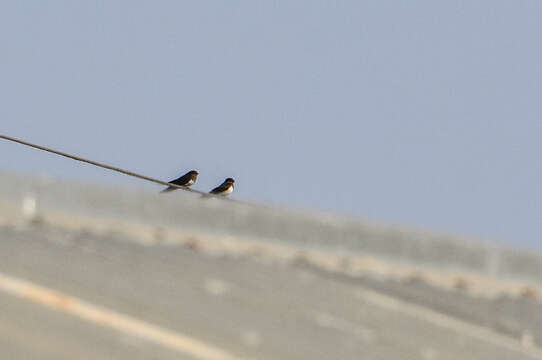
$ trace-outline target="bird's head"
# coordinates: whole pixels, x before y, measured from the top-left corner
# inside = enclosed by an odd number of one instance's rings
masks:
[[[199,174],[197,171],[193,170],[190,170],[192,171],[188,171],[190,172],[188,173],[192,179],[196,180]]]
[[[225,183],[234,185],[233,184],[235,183],[235,180],[232,178],[227,178],[225,181]]]

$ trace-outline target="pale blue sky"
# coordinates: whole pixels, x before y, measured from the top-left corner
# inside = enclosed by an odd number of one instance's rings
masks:
[[[197,188],[207,190],[231,175],[237,179],[236,198],[253,201],[346,214],[387,223],[405,224],[542,249],[542,164],[542,1],[374,1],[243,1],[145,1],[4,1],[0,3],[0,132],[78,154],[166,180],[194,167],[202,173]],[[124,183],[159,191],[159,187],[0,141],[0,168],[102,183]]]

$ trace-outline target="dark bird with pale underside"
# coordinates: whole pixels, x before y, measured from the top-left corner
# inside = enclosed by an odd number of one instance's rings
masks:
[[[178,178],[171,181],[169,183],[181,186],[189,187],[195,183],[199,174],[196,170],[192,170]],[[177,189],[179,188],[172,186],[170,186],[160,192],[162,193],[169,192]]]
[[[210,191],[210,194],[226,196],[232,193],[233,192],[235,180],[232,178],[227,178],[222,184],[215,188]]]

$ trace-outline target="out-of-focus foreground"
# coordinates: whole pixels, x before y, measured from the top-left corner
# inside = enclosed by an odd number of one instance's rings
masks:
[[[393,359],[542,359],[542,258],[538,255],[431,233],[361,223],[356,220],[247,205],[215,199],[202,199],[196,195],[179,191],[167,195],[70,183],[1,173],[0,184],[0,358],[17,359]]]

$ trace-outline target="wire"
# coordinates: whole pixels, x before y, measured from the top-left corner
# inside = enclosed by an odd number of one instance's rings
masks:
[[[171,186],[183,190],[187,191],[201,194],[207,196],[218,197],[211,194],[175,184],[166,182],[146,176],[129,171],[116,167],[101,163],[97,162],[73,155],[66,153],[42,146],[31,143],[15,138],[4,135],[0,135],[0,138],[34,148],[72,159],[74,160],[83,162],[99,167],[114,171],[130,176],[162,185],[167,186]],[[226,200],[226,198],[220,197],[221,198]]]

